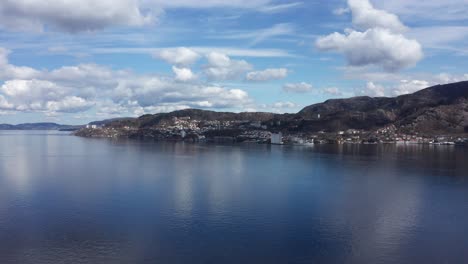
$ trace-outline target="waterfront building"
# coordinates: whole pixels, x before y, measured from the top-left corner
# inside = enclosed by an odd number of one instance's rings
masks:
[[[282,133],[280,132],[278,133],[272,133],[271,136],[271,144],[283,144],[283,140]]]

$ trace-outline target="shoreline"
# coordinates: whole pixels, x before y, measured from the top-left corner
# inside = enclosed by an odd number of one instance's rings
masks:
[[[379,146],[384,145],[407,146],[433,146],[456,147],[468,147],[468,142],[412,142],[408,141],[404,142],[344,142],[332,142],[310,143],[292,143],[288,142],[284,143],[273,143],[262,141],[246,141],[224,140],[219,140],[208,138],[209,139],[197,140],[169,139],[161,139],[150,137],[124,137],[102,136],[87,136],[77,135],[74,133],[70,133],[70,135],[83,138],[105,139],[128,140],[146,142],[144,141],[161,142],[184,143],[200,144],[205,143],[225,144],[240,145],[246,144],[259,145],[282,146],[312,147],[316,146],[333,145],[341,146],[346,145],[358,145],[373,146],[371,145]]]

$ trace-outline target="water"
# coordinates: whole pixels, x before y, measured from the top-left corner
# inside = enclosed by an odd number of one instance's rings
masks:
[[[0,132],[0,263],[42,264],[47,263],[286,263],[468,263],[468,149],[450,146],[340,146],[290,147],[259,145],[224,146],[203,144],[159,143],[80,138],[57,132]]]

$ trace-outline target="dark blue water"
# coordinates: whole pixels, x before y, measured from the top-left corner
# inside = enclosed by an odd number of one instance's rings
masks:
[[[0,132],[0,263],[40,264],[45,263],[317,263],[468,263],[468,149],[459,147],[399,146],[341,146],[289,147],[258,145],[221,146],[204,144],[158,143],[79,138],[56,132]]]

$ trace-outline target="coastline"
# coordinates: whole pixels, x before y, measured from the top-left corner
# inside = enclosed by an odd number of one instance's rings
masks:
[[[407,140],[399,138],[395,139],[380,139],[373,136],[365,137],[359,137],[359,139],[346,140],[343,134],[337,133],[329,133],[325,136],[315,135],[309,136],[309,139],[298,139],[298,135],[285,135],[281,142],[272,143],[272,133],[268,131],[262,131],[270,136],[268,137],[252,138],[248,138],[241,136],[214,136],[210,137],[202,135],[191,134],[183,136],[178,132],[171,133],[167,134],[161,133],[161,130],[153,130],[142,132],[139,130],[130,130],[128,129],[123,131],[112,128],[96,128],[92,129],[81,129],[70,134],[72,135],[87,138],[101,138],[122,139],[145,140],[172,142],[203,143],[201,142],[212,143],[252,144],[263,144],[279,146],[295,146],[312,147],[318,145],[418,145],[445,146],[468,146],[468,135],[464,135],[448,136],[444,135],[417,137],[409,135]],[[336,138],[332,139],[329,134],[336,134]]]

